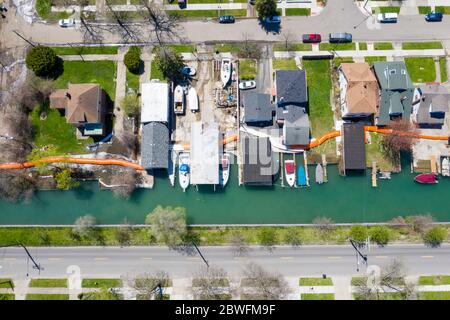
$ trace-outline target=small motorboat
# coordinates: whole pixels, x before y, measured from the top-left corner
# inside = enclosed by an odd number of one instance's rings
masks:
[[[231,78],[232,72],[232,66],[231,59],[222,59],[221,69],[221,73],[220,74],[222,83],[224,88],[226,87],[229,82]]]
[[[188,98],[189,108],[191,112],[197,112],[199,111],[199,107],[198,96],[196,91],[194,87],[191,87],[188,92]]]
[[[189,153],[183,152],[181,153],[180,153],[178,159],[179,167],[179,183],[184,193],[187,188],[188,188],[190,181],[190,170],[189,166],[190,162],[190,157]]]
[[[321,164],[317,164],[315,172],[315,175],[316,183],[321,184],[324,182],[324,175],[323,166],[322,168]]]
[[[391,178],[391,172],[380,172],[379,175],[379,179],[383,179],[390,180]]]
[[[422,184],[438,184],[437,175],[433,173],[422,173],[424,174],[420,174],[415,177],[415,181]]]
[[[293,187],[295,183],[295,164],[294,160],[285,160],[284,164],[285,168],[285,174],[286,180],[289,186]]]
[[[442,176],[450,176],[450,165],[449,161],[447,157],[446,157],[442,160],[441,167],[441,172]]]
[[[297,185],[303,187],[303,186],[307,186],[307,184],[305,170],[304,166],[300,165],[297,170]]]
[[[230,154],[224,152],[221,158],[220,171],[220,184],[223,188],[226,185],[229,179],[230,165]]]
[[[185,93],[183,89],[180,85],[177,85],[174,90],[174,111],[176,115],[183,115],[185,112]]]

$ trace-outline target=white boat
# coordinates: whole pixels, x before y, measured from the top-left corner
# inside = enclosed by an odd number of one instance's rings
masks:
[[[287,182],[289,186],[293,187],[295,183],[295,164],[294,160],[285,160],[284,163],[285,177]]]
[[[180,115],[184,114],[185,112],[185,94],[183,88],[179,85],[177,85],[174,90],[174,110],[175,114]]]
[[[441,172],[442,176],[450,176],[450,165],[449,161],[447,157],[446,157],[442,160],[441,167]]]
[[[316,183],[321,184],[324,182],[324,174],[323,169],[321,165],[322,164],[317,164],[315,172],[315,175]]]
[[[190,181],[190,165],[189,167],[190,161],[190,157],[189,153],[183,152],[181,152],[178,157],[178,159],[179,183],[184,193],[185,191],[189,185]]]
[[[379,179],[381,179],[390,180],[391,178],[391,172],[380,172],[379,175]]]
[[[220,171],[220,184],[223,188],[226,185],[229,179],[230,165],[230,154],[226,153],[223,153],[221,158]]]
[[[222,59],[221,69],[221,73],[220,74],[222,83],[224,88],[226,87],[230,80],[232,72],[232,66],[231,59]]]
[[[191,87],[188,92],[188,99],[189,107],[191,112],[198,112],[199,110],[199,105],[198,96],[196,91],[195,88]]]

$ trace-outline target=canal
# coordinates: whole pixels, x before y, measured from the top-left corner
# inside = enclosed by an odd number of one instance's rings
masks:
[[[229,183],[225,189],[209,189],[197,191],[194,187],[190,187],[184,194],[178,186],[171,187],[166,177],[156,177],[154,190],[139,189],[135,192],[129,200],[115,198],[110,191],[99,189],[96,182],[83,183],[82,187],[69,191],[39,191],[27,202],[16,203],[0,202],[0,224],[71,224],[80,216],[88,214],[95,216],[101,224],[115,224],[123,222],[125,218],[130,222],[139,224],[143,223],[146,215],[158,205],[182,206],[187,208],[189,224],[250,224],[311,223],[316,216],[327,216],[337,223],[356,222],[384,222],[399,215],[430,214],[438,221],[450,221],[450,179],[441,178],[438,185],[419,185],[413,181],[414,175],[410,174],[409,165],[404,162],[402,173],[392,175],[392,180],[378,180],[378,188],[371,188],[370,170],[363,176],[340,177],[336,166],[328,166],[329,182],[318,186],[314,181],[314,166],[309,167],[311,181],[311,188],[281,188],[279,181],[275,186],[268,188],[238,186],[237,175],[237,167],[233,165]]]

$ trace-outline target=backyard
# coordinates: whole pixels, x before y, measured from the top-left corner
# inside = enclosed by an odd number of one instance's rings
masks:
[[[366,167],[372,167],[372,163],[376,161],[377,168],[382,171],[390,172],[395,170],[396,168],[395,164],[388,158],[383,150],[381,143],[381,138],[382,138],[381,134],[375,133],[370,133],[371,143],[367,143],[365,146],[366,150]]]

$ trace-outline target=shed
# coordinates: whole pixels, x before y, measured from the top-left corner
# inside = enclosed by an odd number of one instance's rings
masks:
[[[151,122],[143,125],[142,132],[141,159],[141,164],[146,170],[155,169],[167,169],[169,165],[169,130],[165,123]]]
[[[168,122],[169,114],[169,87],[167,83],[152,81],[151,82],[141,83],[141,123],[145,123],[154,121],[157,122]]]

